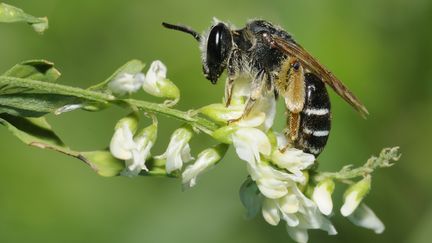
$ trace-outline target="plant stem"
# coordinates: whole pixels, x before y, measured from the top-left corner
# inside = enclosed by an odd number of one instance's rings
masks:
[[[362,166],[352,169],[351,170],[352,165],[344,166],[340,171],[336,172],[319,172],[314,176],[314,180],[318,182],[327,179],[332,179],[342,181],[347,181],[359,177],[363,177],[373,173],[375,169],[389,167],[393,165],[392,161],[396,161],[400,158],[399,147],[395,147],[391,148],[386,148],[381,151],[378,157],[373,156],[367,160],[367,162]]]
[[[139,100],[129,99],[122,100],[123,101],[132,106],[134,106],[140,109],[148,112],[155,113],[167,116],[167,117],[171,117],[176,119],[187,123],[210,135],[219,127],[214,123],[201,117],[193,116],[187,112],[182,111],[170,108],[169,109],[166,105],[153,103]]]
[[[109,94],[59,84],[27,79],[4,76],[0,76],[0,87],[4,86],[12,88],[28,89],[31,91],[44,93],[57,94],[82,98],[88,100],[99,102],[103,104],[107,104],[109,103],[121,106],[125,104],[129,107],[135,107],[141,110],[151,113],[159,114],[174,118],[187,123],[205,133],[211,135],[218,127],[215,123],[201,117],[191,115],[190,113],[170,108],[166,105],[131,99],[119,99]]]

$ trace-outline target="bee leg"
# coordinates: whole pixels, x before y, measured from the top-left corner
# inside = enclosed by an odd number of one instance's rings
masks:
[[[287,124],[288,122],[287,127],[289,128],[285,133],[285,135],[288,141],[288,144],[279,151],[283,153],[287,150],[286,149],[293,147],[296,142],[297,142],[298,138],[300,123],[300,113],[293,113],[288,111]]]
[[[245,117],[247,117],[252,110],[255,103],[259,98],[261,98],[263,92],[266,86],[265,78],[269,78],[269,77],[264,70],[263,70],[258,73],[257,77],[253,81],[251,89],[251,94],[248,99],[245,106],[244,110],[242,114],[239,118],[233,119],[228,121],[228,124],[239,121]]]
[[[226,81],[225,88],[225,106],[228,107],[230,105],[232,97],[232,94],[234,86],[234,80],[235,79],[228,77]]]
[[[231,102],[234,85],[234,81],[237,79],[241,68],[241,64],[242,54],[240,50],[235,48],[232,52],[231,56],[228,61],[227,70],[228,77],[227,78],[225,85],[225,104],[227,108],[229,106]]]

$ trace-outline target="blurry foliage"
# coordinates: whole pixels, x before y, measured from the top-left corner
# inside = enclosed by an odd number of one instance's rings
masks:
[[[188,24],[198,30],[207,29],[213,16],[240,26],[249,18],[264,18],[280,25],[293,34],[299,43],[315,55],[362,99],[371,113],[367,120],[362,119],[338,97],[331,92],[333,109],[333,127],[328,146],[320,158],[322,168],[332,170],[341,167],[335,161],[362,162],[379,148],[395,144],[400,145],[404,158],[391,170],[375,174],[373,191],[366,199],[386,225],[386,231],[381,236],[335,220],[339,235],[331,238],[323,237],[324,232],[312,232],[310,241],[331,242],[429,242],[431,235],[432,187],[432,166],[426,154],[431,145],[432,129],[432,30],[432,3],[426,0],[404,1],[400,0],[364,1],[354,2],[339,0],[329,2],[303,1],[193,1],[169,1],[145,2],[136,0],[124,1],[70,1],[53,0],[25,1],[7,1],[38,16],[48,16],[51,28],[42,36],[34,34],[23,25],[0,25],[0,70],[7,70],[13,64],[32,58],[54,60],[64,73],[63,82],[75,86],[86,87],[108,76],[107,70],[112,70],[131,58],[138,58],[147,62],[160,58],[170,67],[169,74],[182,91],[181,108],[196,107],[220,100],[223,93],[222,82],[213,87],[201,74],[199,52],[195,42],[189,37],[163,29],[159,24],[163,21]],[[237,197],[238,189],[246,174],[245,165],[230,152],[217,168],[204,176],[197,187],[182,193],[178,182],[156,178],[123,178],[105,179],[96,175],[85,166],[63,156],[23,146],[4,129],[0,129],[2,135],[0,182],[0,242],[7,242],[211,242],[284,242],[288,240],[284,227],[272,228],[259,218],[249,221],[242,219],[244,212]],[[101,147],[109,141],[116,119],[124,115],[120,110],[106,110],[96,117],[84,112],[74,112],[50,121],[67,144],[72,144],[75,148]],[[171,127],[159,133],[160,140],[166,140],[178,123],[161,119],[161,127]],[[210,146],[204,139],[191,146],[204,148]],[[154,152],[162,152],[165,144],[158,144]],[[279,127],[285,123],[281,116]]]

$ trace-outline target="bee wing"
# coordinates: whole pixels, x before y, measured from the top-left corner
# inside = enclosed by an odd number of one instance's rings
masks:
[[[366,108],[354,94],[335,76],[322,65],[304,49],[299,45],[294,42],[290,42],[280,37],[271,35],[272,36],[268,35],[264,37],[269,43],[273,47],[277,48],[283,52],[295,57],[307,68],[317,75],[322,77],[322,80],[327,84],[340,96],[347,102],[352,106],[364,117],[369,114]]]

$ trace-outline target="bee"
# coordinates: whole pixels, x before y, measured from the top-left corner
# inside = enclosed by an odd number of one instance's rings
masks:
[[[327,142],[331,126],[331,120],[330,101],[325,84],[329,86],[364,117],[369,113],[359,100],[346,86],[294,40],[291,35],[280,27],[276,26],[265,20],[253,20],[246,23],[245,27],[240,29],[234,29],[227,24],[216,20],[209,31],[202,35],[187,26],[163,23],[164,27],[190,34],[199,42],[202,55],[203,72],[206,78],[215,84],[223,72],[227,69],[226,91],[226,106],[230,104],[233,88],[237,79],[245,76],[251,79],[251,92],[246,104],[243,114],[239,119],[248,115],[256,101],[266,92],[274,92],[276,97],[281,96],[284,100],[287,113],[287,130],[286,135],[291,146],[313,154],[317,156],[321,153]]]

